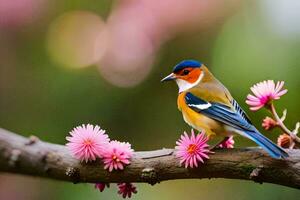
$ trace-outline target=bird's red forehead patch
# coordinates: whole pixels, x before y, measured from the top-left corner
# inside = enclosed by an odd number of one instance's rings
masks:
[[[190,83],[193,83],[197,81],[202,72],[203,71],[199,68],[190,68],[188,67],[183,69],[177,73],[176,74],[176,78],[178,78],[186,81]],[[185,74],[185,70],[187,70],[190,72],[187,74]]]

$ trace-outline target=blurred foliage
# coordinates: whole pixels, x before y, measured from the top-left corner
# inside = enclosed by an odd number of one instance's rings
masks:
[[[112,7],[111,1],[100,1],[66,0],[50,2],[48,16],[43,19],[43,23],[34,24],[11,34],[0,33],[0,45],[6,48],[6,54],[2,54],[0,62],[0,76],[2,80],[0,90],[0,123],[1,127],[27,136],[33,134],[46,141],[65,144],[65,137],[73,127],[85,123],[98,124],[107,131],[111,138],[130,142],[136,150],[147,150],[165,147],[173,147],[179,135],[185,130],[191,129],[183,121],[176,104],[177,88],[175,84],[161,84],[160,79],[169,72],[176,63],[183,59],[190,58],[198,59],[205,63],[230,90],[247,112],[248,110],[244,102],[252,84],[265,79],[284,80],[289,91],[277,104],[279,110],[288,109],[287,126],[292,127],[299,118],[299,89],[300,85],[299,74],[300,38],[290,40],[274,33],[268,26],[263,14],[256,3],[247,3],[232,16],[227,19],[223,25],[207,31],[203,30],[191,33],[183,33],[163,45],[156,58],[150,75],[139,85],[129,88],[119,88],[110,84],[103,79],[95,66],[81,69],[66,69],[52,62],[47,53],[45,46],[46,32],[50,22],[57,16],[69,10],[88,10],[93,11],[106,18]],[[132,199],[185,199],[187,194],[189,199],[199,199],[203,198],[216,199],[296,199],[300,194],[299,190],[268,184],[261,185],[244,181],[220,179],[216,180],[182,180],[165,182],[154,186],[143,184],[138,184],[138,194]],[[108,190],[101,194],[88,184],[73,184],[41,179],[23,178],[11,175],[0,178],[0,198],[18,199],[18,195],[10,193],[4,188],[13,187],[14,191],[24,195],[22,199],[119,199],[115,189]],[[248,112],[254,123],[259,129],[262,118],[268,114],[265,110],[254,113]],[[254,145],[247,140],[237,137],[236,146],[243,146]],[[268,137],[275,139],[278,134],[279,133],[266,133]],[[11,59],[14,63],[7,63],[6,56]]]

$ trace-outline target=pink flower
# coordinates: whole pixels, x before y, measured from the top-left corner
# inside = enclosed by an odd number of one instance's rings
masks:
[[[100,191],[101,192],[103,192],[106,186],[108,189],[110,186],[110,184],[108,183],[96,183],[94,187]]]
[[[136,194],[137,192],[136,187],[131,183],[118,183],[118,189],[119,187],[118,194],[122,195],[123,198],[127,198],[126,197],[130,198],[132,195],[132,193]]]
[[[128,143],[116,141],[111,141],[104,152],[103,159],[104,165],[104,169],[108,169],[110,173],[113,169],[118,170],[118,169],[122,170],[124,169],[124,165],[126,165],[130,164],[130,160],[133,154],[133,149],[131,149],[131,145]]]
[[[88,124],[89,125],[85,125],[79,126],[73,129],[70,133],[71,137],[66,137],[66,140],[69,141],[66,145],[74,157],[82,161],[85,160],[85,162],[96,160],[97,157],[102,157],[103,151],[109,143],[109,138],[107,134],[105,134],[105,131],[101,129],[100,128],[99,126],[95,126]]]
[[[269,117],[266,117],[263,119],[262,126],[265,130],[270,130],[276,126],[277,126],[277,122],[273,119]]]
[[[222,142],[219,146],[221,148],[234,148],[234,144],[235,142],[233,138],[233,136],[230,136],[227,140]]]
[[[250,110],[255,111],[256,111],[263,107],[267,105],[273,100],[278,100],[283,95],[287,92],[287,89],[282,90],[283,84],[284,86],[284,81],[280,81],[275,84],[273,80],[267,80],[269,81],[265,81],[258,83],[251,87],[251,91],[253,92],[254,96],[252,94],[248,94],[246,102],[250,107]]]
[[[189,167],[193,168],[194,166],[197,167],[199,162],[204,163],[204,158],[208,159],[208,153],[210,152],[208,148],[209,146],[207,143],[208,139],[205,135],[204,131],[203,131],[196,136],[195,135],[193,129],[191,132],[191,136],[190,138],[186,132],[183,133],[185,134],[180,136],[182,137],[176,142],[177,146],[174,148],[178,151],[176,151],[176,155],[180,160],[180,164],[185,163],[185,168]]]

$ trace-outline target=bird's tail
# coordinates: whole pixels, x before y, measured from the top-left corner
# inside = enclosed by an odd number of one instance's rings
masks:
[[[248,137],[255,142],[270,154],[271,157],[276,158],[285,158],[289,156],[287,152],[283,149],[275,144],[269,139],[256,130],[254,131],[244,131],[246,132]]]

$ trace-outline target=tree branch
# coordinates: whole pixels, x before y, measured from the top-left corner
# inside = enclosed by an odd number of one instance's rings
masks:
[[[267,182],[300,189],[300,150],[287,150],[291,157],[284,160],[278,160],[270,158],[264,151],[258,148],[232,149],[224,149],[216,150],[214,154],[210,156],[211,158],[198,168],[194,169],[187,169],[180,167],[178,161],[173,154],[173,149],[165,149],[154,151],[144,152],[136,152],[131,164],[126,167],[124,171],[114,171],[110,173],[104,169],[100,161],[85,164],[80,162],[72,157],[64,146],[40,141],[39,139],[33,136],[29,138],[23,137],[2,129],[0,129],[0,171],[44,177],[77,183],[82,182],[88,182],[92,183],[97,182],[146,182],[152,184],[166,180],[179,179],[223,178],[251,180],[260,183]]]

